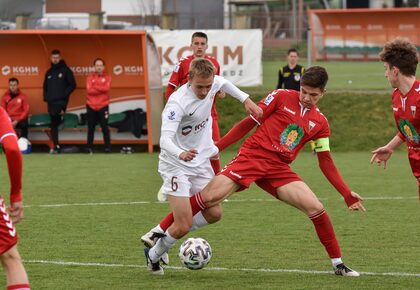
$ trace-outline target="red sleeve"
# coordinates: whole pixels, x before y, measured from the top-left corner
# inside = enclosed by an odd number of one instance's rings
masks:
[[[21,94],[20,97],[22,101],[22,103],[21,105],[23,109],[21,114],[16,118],[16,120],[21,121],[27,118],[29,114],[29,105],[28,100],[26,96],[27,95]]]
[[[223,150],[243,137],[250,131],[255,127],[256,123],[250,116],[248,116],[241,121],[234,125],[234,126],[220,141],[216,143],[216,145],[219,149],[219,151],[223,151]]]
[[[21,191],[22,169],[22,157],[17,142],[17,138],[14,132],[10,119],[2,108],[0,111],[0,137],[6,157],[8,168],[11,187],[10,190],[10,199],[11,203],[21,201],[22,199]]]
[[[87,77],[86,86],[87,94],[90,95],[94,96],[102,94],[102,93],[95,88],[94,81],[93,77],[91,75]]]
[[[261,123],[262,123],[274,112],[276,111],[277,107],[281,105],[281,101],[282,93],[287,93],[287,91],[283,90],[275,90],[270,93],[263,99],[258,103],[258,106],[262,108],[263,112],[263,113],[262,117],[257,120]]]
[[[358,199],[351,196],[351,190],[344,181],[335,165],[331,155],[329,151],[324,151],[322,152],[318,152],[317,155],[320,169],[329,181],[343,197],[348,207],[349,206],[359,201]]]
[[[398,136],[401,140],[405,141],[405,137],[399,130],[397,134]]]
[[[6,106],[7,108],[6,103],[6,96],[4,95],[1,100],[1,107],[5,109],[6,111]]]
[[[168,84],[167,88],[166,86],[165,95],[165,101],[167,102],[171,94],[175,91],[175,87],[174,87],[170,84]]]
[[[99,80],[101,81],[96,81],[93,85],[96,90],[102,93],[107,93],[110,91],[111,87],[111,80],[110,76],[106,75],[107,76],[99,77]],[[104,77],[105,81],[103,83],[102,80]]]

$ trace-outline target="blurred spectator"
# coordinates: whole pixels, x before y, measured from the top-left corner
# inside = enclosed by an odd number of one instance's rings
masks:
[[[29,107],[28,100],[26,96],[19,88],[19,83],[18,79],[13,77],[9,79],[9,88],[2,97],[1,101],[1,105],[5,110],[9,116],[11,120],[14,129],[20,129],[20,133],[19,137],[28,138],[28,123]]]
[[[111,152],[110,134],[108,126],[109,108],[109,93],[111,85],[111,76],[105,72],[105,63],[103,59],[99,58],[94,60],[95,73],[90,74],[87,78],[87,82],[86,86],[87,92],[87,100],[86,104],[88,129],[87,144],[87,149],[88,153],[93,153],[93,143],[96,124],[99,122],[103,135],[106,154]]]
[[[54,148],[50,150],[50,154],[60,153],[60,148],[58,140],[58,127],[63,121],[63,117],[66,110],[70,95],[76,87],[75,79],[72,71],[61,58],[60,51],[54,48],[51,53],[51,68],[46,72],[43,87],[43,94],[44,100],[48,105],[48,110],[51,120],[51,134],[54,144]]]
[[[290,89],[298,91],[300,90],[300,80],[305,70],[304,67],[297,64],[299,58],[298,51],[293,48],[288,50],[287,56],[287,60],[288,64],[280,69],[278,73],[278,83],[276,89]]]

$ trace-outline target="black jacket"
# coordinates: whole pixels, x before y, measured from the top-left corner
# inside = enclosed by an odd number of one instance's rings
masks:
[[[44,101],[50,104],[60,105],[67,106],[69,99],[70,94],[73,92],[76,87],[75,79],[72,71],[66,64],[64,60],[60,60],[60,62],[56,64],[52,64],[50,69],[46,72],[44,80],[43,89],[43,95]]]

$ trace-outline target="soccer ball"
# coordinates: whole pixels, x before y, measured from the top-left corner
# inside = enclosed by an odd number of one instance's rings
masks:
[[[193,237],[188,239],[184,241],[180,247],[179,252],[179,256],[182,264],[189,269],[194,270],[201,269],[207,265],[211,259],[212,255],[212,250],[210,244],[205,240],[201,238],[197,237]]]
[[[19,150],[20,150],[22,154],[29,154],[31,151],[31,146],[32,148],[30,141],[27,139],[22,137],[20,138],[19,138],[17,142],[18,144]]]

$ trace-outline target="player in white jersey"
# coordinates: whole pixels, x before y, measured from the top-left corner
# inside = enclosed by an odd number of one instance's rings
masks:
[[[159,159],[159,172],[164,182],[163,192],[167,197],[173,211],[174,221],[173,225],[164,233],[158,225],[140,239],[147,245],[152,245],[147,241],[160,238],[151,249],[145,248],[148,270],[153,274],[163,274],[163,269],[159,263],[159,258],[170,249],[186,230],[194,229],[218,221],[221,217],[221,206],[214,207],[197,214],[193,218],[189,197],[202,190],[214,175],[210,162],[210,158],[218,154],[218,150],[212,139],[212,126],[211,109],[216,93],[221,90],[234,97],[244,104],[246,110],[251,114],[257,117],[262,115],[262,110],[250,99],[248,94],[244,93],[224,78],[216,75],[213,64],[206,59],[194,59],[191,64],[188,78],[188,82],[171,95],[162,113],[162,124],[160,144],[161,148]]]

